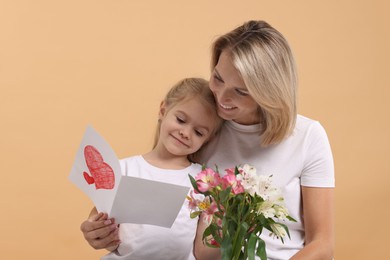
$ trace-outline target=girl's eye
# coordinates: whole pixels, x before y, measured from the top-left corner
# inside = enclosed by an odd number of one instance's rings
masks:
[[[181,118],[180,117],[176,117],[178,123],[183,124],[181,123],[185,123],[185,121]]]
[[[203,133],[197,130],[195,130],[195,134],[200,137],[204,136],[203,135]]]

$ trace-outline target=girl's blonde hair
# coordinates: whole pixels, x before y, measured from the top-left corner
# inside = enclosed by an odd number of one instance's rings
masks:
[[[212,47],[212,59],[211,63],[212,71],[217,64],[222,51],[227,51],[231,58],[235,67],[240,73],[243,80],[250,94],[260,107],[259,111],[264,127],[261,144],[265,146],[278,143],[280,142],[292,132],[295,126],[297,110],[296,101],[297,75],[295,61],[288,43],[281,33],[263,21],[249,21],[230,32],[217,38]]]
[[[187,101],[191,99],[198,99],[199,103],[200,101],[208,111],[210,115],[214,116],[214,126],[209,128],[212,129],[208,142],[213,136],[215,136],[221,127],[223,120],[218,116],[217,111],[216,103],[213,94],[209,88],[209,83],[207,80],[200,78],[185,78],[176,83],[168,92],[165,97],[163,101],[165,103],[166,107],[165,113],[168,113],[168,111],[178,104]],[[158,123],[154,140],[153,149],[157,145],[160,135],[160,130],[161,120],[159,120]],[[189,155],[189,160],[193,162],[197,161],[199,153],[203,149],[205,145],[203,145],[202,148],[193,154]]]

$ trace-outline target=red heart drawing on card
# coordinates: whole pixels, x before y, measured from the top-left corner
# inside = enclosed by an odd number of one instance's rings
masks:
[[[96,189],[113,189],[115,182],[115,177],[114,172],[110,166],[106,163],[105,163],[103,158],[99,151],[95,147],[91,145],[87,145],[84,149],[84,155],[86,163],[91,175],[90,176],[87,172],[83,172],[84,178],[89,185],[95,183]]]

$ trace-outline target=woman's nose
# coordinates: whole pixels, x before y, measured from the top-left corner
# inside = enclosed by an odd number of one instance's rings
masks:
[[[225,101],[230,101],[231,99],[231,94],[229,90],[224,89],[220,90],[217,94],[217,96],[219,100],[218,101],[222,103],[227,102]]]

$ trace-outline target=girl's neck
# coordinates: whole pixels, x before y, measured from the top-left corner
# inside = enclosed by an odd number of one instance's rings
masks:
[[[150,164],[156,167],[163,169],[182,169],[186,168],[191,165],[191,163],[188,159],[187,156],[177,156],[170,154],[157,151],[159,150],[154,149],[153,150],[143,155],[143,158]]]

